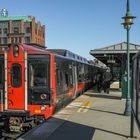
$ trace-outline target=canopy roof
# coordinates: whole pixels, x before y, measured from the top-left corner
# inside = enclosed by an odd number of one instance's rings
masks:
[[[96,49],[90,51],[90,54],[94,56],[95,53],[95,55],[98,54],[106,54],[104,53],[108,54],[112,53],[110,54],[126,53],[127,51],[127,43],[126,42],[122,42],[122,43],[117,44],[102,48]],[[130,53],[137,53],[140,49],[140,45],[138,45],[130,43],[129,47]]]
[[[127,43],[125,42],[121,42],[123,43],[120,43],[113,45],[102,48],[96,49],[90,51],[90,54],[105,64],[112,63],[121,63],[123,57],[125,60],[127,57]],[[129,50],[130,54],[130,59],[132,59],[133,55],[136,54],[139,50],[140,52],[140,45],[138,45],[130,43],[129,48],[130,46]],[[116,61],[111,61],[114,60]]]

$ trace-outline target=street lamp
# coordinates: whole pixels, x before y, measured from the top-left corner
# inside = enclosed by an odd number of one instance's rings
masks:
[[[137,17],[132,16],[130,11],[130,7],[129,3],[130,5],[130,0],[127,0],[127,4],[126,8],[127,6],[126,15],[127,16],[121,18],[124,19],[124,23],[122,23],[127,32],[127,93],[126,102],[124,115],[129,116],[130,116],[131,112],[131,103],[130,88],[130,60],[129,45],[129,33],[131,26],[133,23],[133,19]]]

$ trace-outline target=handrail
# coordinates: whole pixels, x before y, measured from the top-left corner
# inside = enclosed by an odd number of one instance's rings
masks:
[[[3,113],[4,107],[4,101],[3,94],[3,90],[1,88],[0,92],[1,96],[1,110]]]

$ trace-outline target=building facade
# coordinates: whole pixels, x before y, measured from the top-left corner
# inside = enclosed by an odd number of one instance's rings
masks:
[[[35,21],[35,17],[31,16],[10,16],[12,17],[6,16],[1,16],[0,19],[0,45],[3,46],[8,45],[6,44],[16,43],[20,43],[31,44],[31,43],[39,45],[43,47],[45,46],[45,25],[41,25],[41,23]]]

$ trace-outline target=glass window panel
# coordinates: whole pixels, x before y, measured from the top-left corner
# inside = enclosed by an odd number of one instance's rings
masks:
[[[13,87],[20,87],[22,82],[21,83],[22,79],[21,70],[21,65],[19,64],[13,64],[11,68],[11,82]]]
[[[5,36],[3,39],[3,44],[7,44],[7,38]]]
[[[19,28],[18,27],[14,27],[14,33],[19,33]]]
[[[8,33],[8,29],[6,28],[4,28],[3,31],[6,35]]]
[[[30,69],[30,80],[29,84],[30,82],[30,87],[38,86],[36,87],[41,86],[47,86],[48,84],[48,75],[47,77],[48,73],[47,75],[48,71],[48,65],[45,63],[30,63],[29,67]]]

